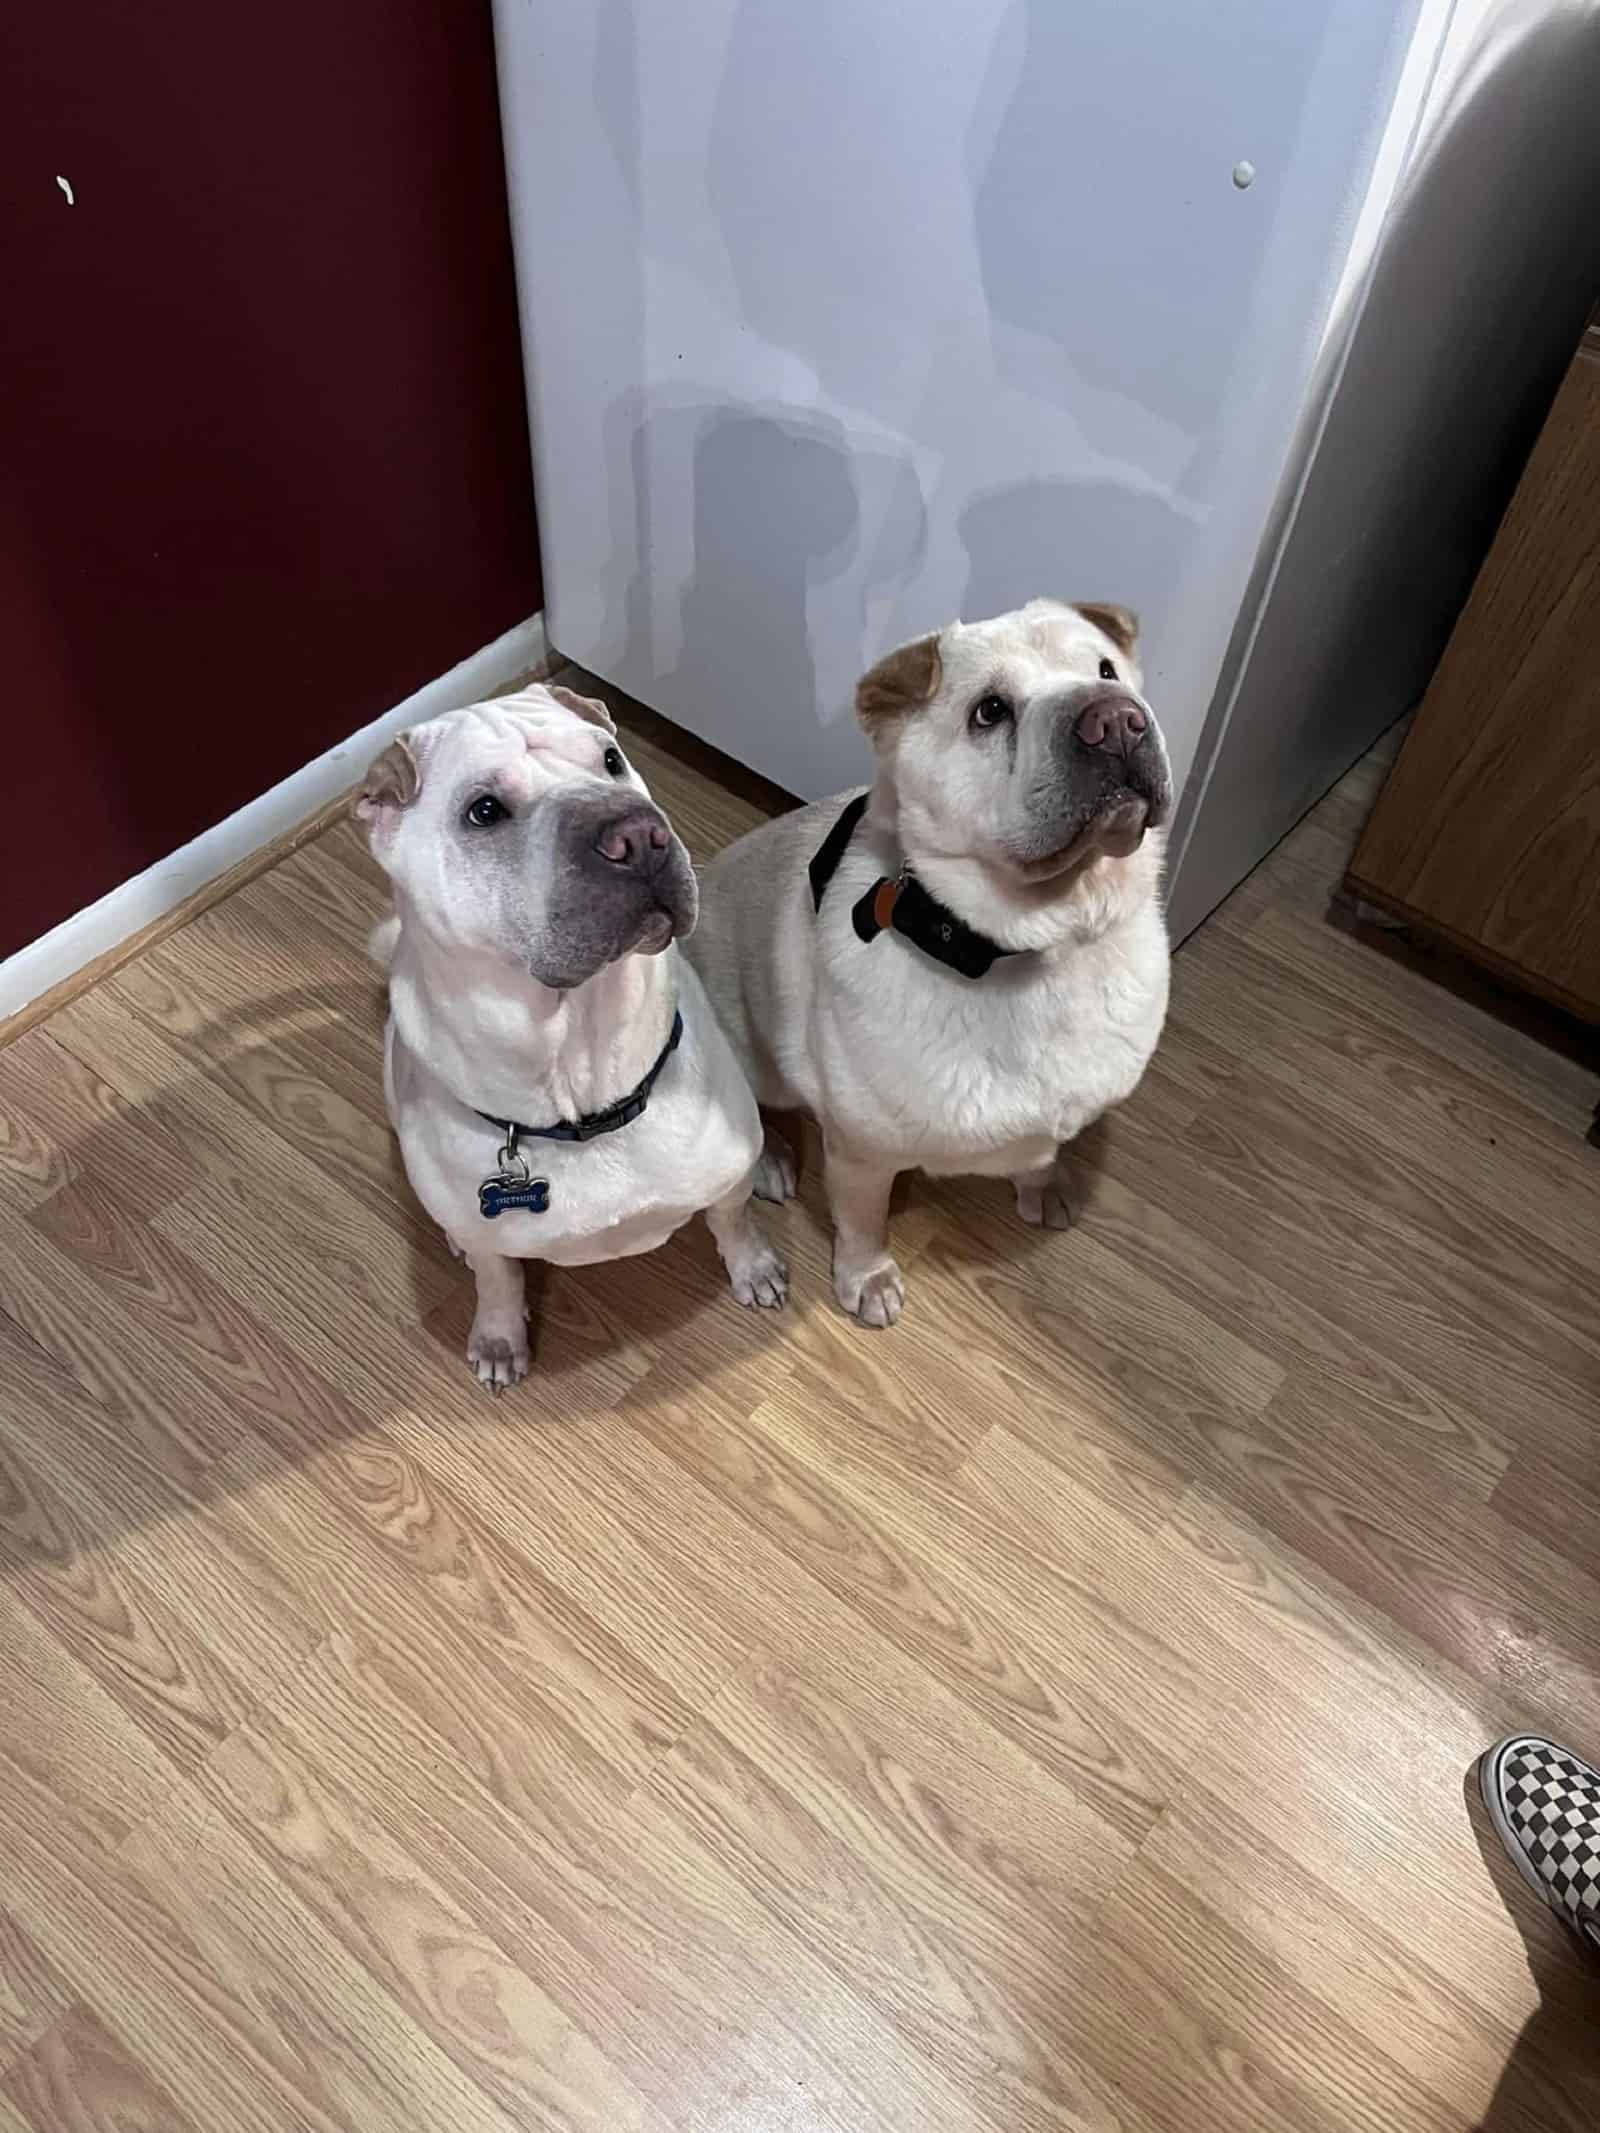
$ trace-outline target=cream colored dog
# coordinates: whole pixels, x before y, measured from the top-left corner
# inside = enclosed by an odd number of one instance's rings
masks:
[[[785,1271],[753,1220],[748,1204],[762,1139],[754,1098],[696,977],[674,945],[696,922],[697,888],[685,851],[619,748],[606,707],[558,688],[537,687],[418,725],[375,763],[356,806],[395,892],[395,914],[374,935],[374,951],[390,968],[385,1093],[412,1187],[477,1278],[477,1307],[466,1355],[481,1381],[497,1391],[529,1370],[523,1259],[578,1265],[650,1250],[703,1210],[741,1303],[778,1305]]]
[[[757,829],[721,855],[702,878],[702,920],[689,952],[765,1106],[810,1111],[823,1129],[838,1303],[867,1326],[888,1326],[901,1314],[905,1283],[888,1247],[887,1217],[892,1181],[902,1170],[1008,1175],[1024,1222],[1063,1228],[1069,1219],[1058,1149],[1136,1086],[1156,1044],[1168,1000],[1168,947],[1159,898],[1162,834],[1173,796],[1164,745],[1142,690],[1134,619],[1125,609],[1041,600],[997,620],[951,627],[893,652],[860,682],[856,709],[879,757],[869,794],[808,807]],[[795,1184],[791,1153],[770,1133],[758,1193],[782,1200]]]

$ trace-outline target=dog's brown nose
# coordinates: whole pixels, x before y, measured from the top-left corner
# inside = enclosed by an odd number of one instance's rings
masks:
[[[1120,694],[1099,696],[1091,700],[1080,712],[1075,727],[1077,737],[1089,748],[1114,750],[1125,758],[1130,756],[1147,729],[1147,714],[1131,698]]]
[[[601,825],[596,835],[595,847],[602,857],[611,863],[644,873],[652,872],[669,848],[670,833],[663,817],[649,809],[636,809]]]

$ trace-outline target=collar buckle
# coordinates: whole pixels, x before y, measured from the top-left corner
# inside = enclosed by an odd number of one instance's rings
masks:
[[[879,877],[851,908],[852,925],[858,938],[869,945],[881,933],[894,931],[925,955],[964,978],[975,981],[985,976],[996,961],[1024,951],[1008,949],[974,930],[924,889],[907,858],[903,858],[896,875]],[[868,796],[862,795],[849,802],[808,865],[814,909],[819,912],[826,891],[865,812]]]

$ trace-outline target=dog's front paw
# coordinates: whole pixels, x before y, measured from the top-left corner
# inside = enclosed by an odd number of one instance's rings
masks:
[[[1053,1178],[1042,1183],[1018,1182],[1015,1189],[1018,1215],[1025,1224],[1063,1232],[1072,1226],[1073,1216],[1071,1206],[1060,1186]]]
[[[797,1164],[792,1148],[782,1135],[769,1127],[766,1131],[763,1151],[757,1166],[753,1187],[754,1196],[770,1203],[783,1204],[794,1197],[797,1189]]]
[[[733,1295],[740,1304],[749,1307],[776,1309],[783,1305],[787,1294],[788,1272],[785,1261],[763,1240],[728,1268]]]
[[[496,1395],[526,1378],[531,1366],[531,1357],[525,1327],[519,1327],[512,1335],[482,1327],[475,1321],[467,1346],[467,1361],[481,1383]]]
[[[904,1278],[896,1262],[890,1259],[860,1271],[840,1266],[835,1267],[835,1293],[841,1308],[861,1324],[871,1328],[885,1328],[894,1324],[901,1315],[905,1297]]]

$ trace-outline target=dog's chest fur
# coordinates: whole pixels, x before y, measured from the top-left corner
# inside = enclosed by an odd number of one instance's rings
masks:
[[[1096,940],[999,964],[983,980],[967,981],[931,963],[910,945],[887,937],[866,946],[832,928],[824,948],[831,982],[819,995],[819,1049],[827,1114],[874,1146],[897,1147],[906,1163],[929,1169],[1012,1171],[1039,1160],[1133,1090],[1157,1043],[1166,1008],[1168,959],[1159,915],[1141,911]]]
[[[747,1177],[760,1151],[761,1136],[755,1103],[693,971],[676,965],[684,1037],[662,1071],[643,1115],[618,1131],[581,1144],[528,1138],[520,1149],[530,1172],[548,1183],[548,1207],[542,1212],[511,1210],[488,1222],[480,1215],[479,1186],[497,1171],[502,1134],[465,1097],[454,1093],[409,1043],[391,1014],[386,1051],[386,1094],[410,1181],[423,1205],[455,1243],[565,1265],[590,1264],[654,1249],[699,1211],[723,1198]],[[517,1115],[540,1108],[520,1103],[506,1107]]]

